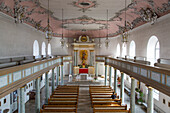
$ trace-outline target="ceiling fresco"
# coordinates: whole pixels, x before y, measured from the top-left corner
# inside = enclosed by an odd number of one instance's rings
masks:
[[[50,19],[50,25],[53,31],[53,36],[57,37],[61,37],[63,32],[64,37],[74,38],[80,35],[87,35],[92,38],[102,38],[107,36],[112,37],[116,36],[120,34],[124,28],[125,24],[125,10],[126,8],[126,13],[127,31],[135,28],[146,23],[146,19],[141,16],[145,13],[146,8],[148,12],[152,12],[158,18],[169,13],[170,11],[170,0],[127,0],[127,6],[125,9],[125,0],[67,0],[49,0]],[[18,20],[22,22],[30,25],[34,27],[38,30],[45,32],[47,28],[48,12],[47,8],[48,0],[0,0],[0,11],[15,18],[15,20],[20,19]],[[62,8],[63,10],[63,22],[62,19]],[[107,20],[107,9],[108,11],[108,21]],[[106,33],[108,28],[108,34]],[[15,22],[19,25],[20,23]]]

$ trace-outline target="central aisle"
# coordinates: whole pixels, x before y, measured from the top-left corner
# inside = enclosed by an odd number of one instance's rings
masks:
[[[79,89],[79,95],[78,104],[77,108],[78,106],[77,113],[93,113],[93,109],[92,109],[90,97],[89,92],[89,86],[80,86]]]

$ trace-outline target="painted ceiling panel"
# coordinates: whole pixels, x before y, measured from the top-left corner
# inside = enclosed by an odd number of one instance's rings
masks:
[[[107,35],[107,9],[108,11],[108,36],[113,37],[119,35],[125,27],[125,0],[49,0],[50,12],[50,25],[52,29],[54,36],[58,37],[62,36],[62,30],[65,37],[74,38],[80,35],[88,35],[93,38],[106,37]],[[23,14],[21,15],[24,22],[44,32],[47,28],[48,11],[47,8],[48,4],[48,0],[0,0],[0,11],[9,15],[15,17],[16,13],[14,13],[14,9],[18,9],[22,7],[23,9]],[[170,0],[132,0],[127,0],[126,14],[127,30],[134,28],[146,23],[146,21],[142,18],[141,13],[142,10],[149,9],[157,14],[158,18],[170,12]],[[63,10],[63,24],[62,21],[62,8]]]

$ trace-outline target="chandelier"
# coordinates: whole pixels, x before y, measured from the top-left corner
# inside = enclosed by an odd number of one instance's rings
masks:
[[[122,34],[122,40],[120,40],[124,43],[127,43],[128,41],[128,32],[126,22],[126,0],[125,1],[125,23],[124,21],[125,25],[122,31],[122,32],[121,36]]]
[[[20,5],[19,4],[19,3],[15,1],[14,6],[14,15],[15,23],[23,23],[25,15],[24,14],[26,11],[25,7],[24,7]]]
[[[110,39],[109,41],[108,36],[108,9],[107,11],[107,37],[105,41],[105,47],[108,48],[109,46]]]
[[[101,39],[99,37],[98,47],[101,48],[102,46]]]
[[[143,9],[143,7],[140,11],[141,14],[140,14],[144,21],[149,22],[152,24],[154,24],[156,21],[158,17],[159,16],[155,13],[157,12],[151,11],[153,10],[149,8]]]
[[[61,47],[63,48],[65,44],[65,41],[63,37],[63,8],[62,11],[62,39],[60,41]]]
[[[47,29],[45,33],[46,37],[46,39],[48,40],[48,44],[52,38],[52,32],[53,32],[51,27],[49,23],[49,0],[48,1],[48,14],[47,27],[46,26]]]

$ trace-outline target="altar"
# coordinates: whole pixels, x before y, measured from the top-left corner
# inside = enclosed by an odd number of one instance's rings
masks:
[[[86,74],[91,76],[95,75],[95,66],[94,68],[95,62],[95,44],[93,39],[89,40],[89,37],[85,35],[81,35],[78,40],[75,39],[73,44],[72,42],[73,49],[74,49],[73,53],[74,57],[74,61],[73,74],[75,75]]]
[[[88,74],[88,68],[79,68],[79,74],[84,73]]]

